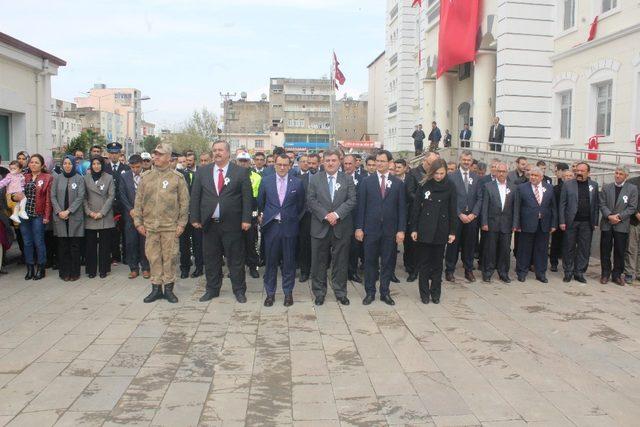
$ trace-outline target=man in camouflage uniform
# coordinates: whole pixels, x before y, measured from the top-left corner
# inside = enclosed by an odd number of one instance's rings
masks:
[[[139,233],[146,236],[145,250],[150,266],[152,289],[151,293],[143,300],[146,304],[165,297],[170,303],[177,303],[178,299],[173,292],[177,266],[178,238],[183,232],[188,219],[189,195],[185,179],[181,173],[174,170],[170,167],[172,149],[169,144],[160,143],[153,152],[154,162],[154,168],[147,172],[143,173],[136,195],[134,210],[134,223]],[[164,284],[164,295],[162,288]]]

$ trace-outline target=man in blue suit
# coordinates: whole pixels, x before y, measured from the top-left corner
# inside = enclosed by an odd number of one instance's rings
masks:
[[[549,235],[555,231],[558,219],[556,203],[552,186],[543,182],[543,171],[538,167],[533,167],[530,172],[529,181],[518,186],[514,202],[513,231],[520,232],[516,262],[516,271],[519,282],[524,282],[531,265],[532,259],[537,280],[543,283],[548,283],[546,276],[548,257]]]
[[[454,272],[458,259],[458,253],[461,252],[461,257],[464,267],[466,280],[470,282],[476,281],[473,271],[473,260],[478,238],[478,217],[481,211],[482,201],[480,181],[479,177],[469,170],[473,161],[472,152],[465,150],[461,153],[459,161],[460,165],[458,170],[448,174],[449,178],[455,186],[457,195],[457,205],[458,225],[456,229],[456,240],[447,246],[445,258],[446,262],[445,277],[448,282],[455,282]]]
[[[124,230],[127,237],[125,240],[126,248],[126,262],[130,269],[129,279],[135,279],[139,275],[141,267],[143,276],[147,280],[150,276],[150,267],[149,262],[145,254],[145,236],[138,233],[135,227],[132,215],[138,185],[141,179],[142,172],[142,156],[135,154],[129,157],[129,163],[130,169],[125,171],[119,178],[120,184],[118,188],[120,203],[122,207],[122,214],[124,221]]]
[[[370,305],[375,298],[376,289],[375,285],[378,275],[380,278],[380,299],[390,306],[396,304],[390,295],[389,286],[394,270],[397,244],[401,244],[404,240],[404,234],[406,226],[406,198],[404,182],[389,173],[389,166],[392,156],[388,150],[381,150],[376,157],[376,164],[377,172],[365,178],[359,185],[358,204],[356,219],[355,236],[358,241],[364,241],[365,283],[366,296],[363,300],[364,305]],[[379,268],[378,259],[382,260]]]
[[[292,294],[295,281],[296,261],[296,250],[300,220],[305,211],[305,193],[303,185],[300,179],[289,174],[291,163],[289,158],[284,154],[276,157],[275,162],[276,173],[264,177],[261,182],[258,194],[258,209],[260,213],[262,234],[265,242],[265,258],[266,264],[264,278],[264,287],[267,295],[263,306],[270,307],[274,302],[277,283],[277,268],[281,263],[282,285],[285,297],[284,306],[291,306],[293,302]]]

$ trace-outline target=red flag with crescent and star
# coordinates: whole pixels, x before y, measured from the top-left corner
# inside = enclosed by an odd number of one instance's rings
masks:
[[[440,5],[440,14],[438,44],[438,58],[437,77],[439,77],[451,68],[458,65],[475,60],[477,44],[477,38],[479,23],[480,0],[441,0]]]

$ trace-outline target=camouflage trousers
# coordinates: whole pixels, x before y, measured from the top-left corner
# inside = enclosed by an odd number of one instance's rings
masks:
[[[179,246],[175,231],[167,232],[154,232],[148,231],[145,244],[145,252],[150,265],[151,283],[155,285],[162,285],[175,282],[176,276],[178,250]]]

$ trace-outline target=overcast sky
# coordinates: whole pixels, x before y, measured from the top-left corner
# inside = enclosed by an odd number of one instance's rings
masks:
[[[218,112],[221,100],[220,92],[248,92],[250,100],[258,100],[261,93],[268,93],[268,77],[318,78],[329,74],[331,53],[335,49],[347,80],[343,90],[355,97],[367,91],[368,75],[366,67],[384,48],[385,0],[109,0],[71,1],[15,0],[1,2],[0,31],[64,59],[68,63],[52,81],[52,96],[71,101],[98,81],[112,87],[136,87],[152,99],[143,103],[144,118],[161,126],[174,128],[185,120],[193,110],[205,106]]]

